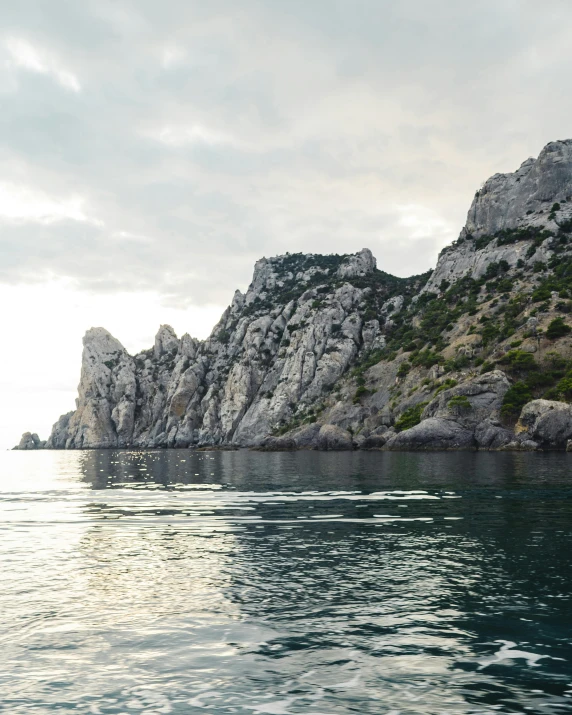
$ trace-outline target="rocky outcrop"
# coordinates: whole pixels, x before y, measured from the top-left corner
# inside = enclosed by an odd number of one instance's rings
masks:
[[[493,425],[491,421],[498,419],[503,398],[509,388],[510,384],[505,374],[498,370],[475,377],[441,392],[423,410],[419,424],[390,438],[385,446],[391,450],[408,450],[475,449],[480,446],[488,449],[496,448],[504,443],[500,434],[492,435]]]
[[[327,424],[322,426],[317,436],[317,445],[319,449],[326,451],[352,450],[353,446],[352,437],[349,432],[335,425]]]
[[[513,268],[521,261],[531,266],[538,262],[546,262],[553,255],[551,237],[547,236],[545,242],[537,247],[536,252],[529,256],[531,240],[524,238],[505,243],[500,236],[481,248],[476,239],[485,236],[495,237],[501,232],[528,228],[539,231],[557,232],[559,225],[572,219],[572,140],[550,142],[536,159],[527,159],[515,173],[493,175],[476,193],[468,213],[467,220],[458,241],[441,252],[437,265],[423,291],[438,292],[443,280],[450,283],[466,275],[476,279],[483,277],[490,264],[505,261]]]
[[[473,450],[477,447],[472,430],[465,428],[453,420],[437,417],[432,417],[422,421],[417,425],[392,437],[386,444],[387,449],[396,451],[439,450]]]
[[[46,443],[46,448],[51,449],[65,449],[68,437],[69,426],[70,420],[73,416],[75,412],[71,411],[61,416],[53,426],[50,436]]]
[[[530,440],[545,449],[566,449],[568,440],[572,437],[572,405],[563,402],[540,399],[528,403],[523,408],[518,422],[514,430],[522,440]]]
[[[343,279],[347,279],[360,276],[365,276],[372,273],[376,268],[376,260],[370,250],[366,248],[354,255],[349,256],[346,260],[342,262],[337,271],[337,275]]]
[[[297,414],[324,399],[360,355],[382,347],[385,317],[381,307],[391,302],[391,314],[397,313],[405,300],[392,279],[376,269],[376,260],[367,248],[350,256],[287,255],[258,261],[247,294],[237,293],[209,338],[204,343],[185,336],[179,340],[170,326],[161,326],[152,349],[131,357],[117,340],[102,328],[93,328],[86,333],[76,411],[55,423],[48,445],[53,448],[158,447],[180,447],[214,445],[261,445],[268,436],[286,424]],[[319,442],[327,449],[338,448],[333,434]],[[274,444],[306,446],[301,436]],[[379,310],[380,318],[365,320],[367,310]],[[351,439],[339,443],[351,447]]]
[[[543,148],[537,159],[528,158],[515,173],[496,174],[486,181],[480,190],[476,193],[467,217],[465,232],[475,236],[486,234],[492,235],[503,229],[511,229],[529,225],[556,226],[556,218],[569,217],[572,213],[572,207],[566,209],[566,203],[572,195],[572,140],[551,142]],[[553,219],[549,218],[551,206],[557,202],[565,206]]]
[[[93,328],[88,330],[83,340],[84,345],[77,409],[67,420],[65,416],[56,423],[53,433],[49,440],[50,444],[65,442],[65,448],[124,447],[131,444],[135,414],[136,386],[134,362],[119,341],[103,328]]]
[[[511,444],[517,444],[514,433],[510,430],[505,428],[494,418],[489,418],[484,420],[476,426],[474,436],[477,446],[481,449],[492,450],[496,450],[504,448]]]
[[[46,446],[46,441],[42,441],[36,433],[24,432],[19,443],[14,449],[17,450],[33,450],[42,449]]]
[[[426,419],[432,417],[455,421],[464,428],[474,430],[478,424],[487,419],[498,419],[504,396],[509,388],[510,384],[505,374],[498,369],[470,379],[463,383],[442,392],[429,403],[424,410],[422,417]]]

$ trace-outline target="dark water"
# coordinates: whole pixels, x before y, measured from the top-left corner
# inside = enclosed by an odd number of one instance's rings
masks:
[[[572,713],[572,454],[329,454],[193,453],[181,452],[74,452],[6,453],[0,456],[0,557],[0,709],[8,713],[165,713],[312,714]]]

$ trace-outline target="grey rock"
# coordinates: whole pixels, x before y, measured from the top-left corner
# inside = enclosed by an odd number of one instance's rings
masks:
[[[349,278],[359,276],[363,276],[373,272],[376,267],[376,260],[368,248],[365,248],[356,254],[349,256],[338,269],[337,274],[340,278]]]
[[[51,448],[154,447],[180,447],[217,445],[260,446],[267,436],[325,397],[359,355],[384,344],[377,319],[364,324],[361,315],[369,288],[355,288],[350,282],[375,270],[375,260],[367,248],[354,255],[344,257],[337,268],[313,256],[264,258],[257,262],[247,294],[237,293],[206,341],[197,341],[187,335],[179,340],[170,326],[160,326],[153,348],[133,357],[102,327],[86,332],[76,411],[57,420],[48,443]],[[309,286],[296,301],[283,302],[273,297],[305,283]],[[331,280],[324,300],[316,288],[321,280]],[[300,434],[295,443],[301,447],[307,446]]]
[[[365,437],[359,445],[360,449],[370,450],[381,449],[395,434],[395,430],[385,430],[381,432],[375,432]]]
[[[135,368],[134,361],[127,353],[121,344],[103,328],[91,328],[83,338],[84,346],[81,375],[78,393],[77,409],[68,421],[65,448],[94,448],[127,446],[132,440],[136,392]],[[56,424],[61,432],[63,422],[59,419]],[[56,438],[51,437],[49,441],[52,445]]]
[[[505,374],[499,370],[495,370],[483,375],[479,375],[441,393],[425,407],[422,417],[424,419],[435,417],[453,420],[468,429],[473,429],[485,419],[498,419],[504,395],[509,388],[510,384]],[[470,404],[469,408],[451,406],[451,399],[465,396]]]
[[[51,449],[65,449],[68,436],[68,431],[70,419],[74,414],[73,410],[61,416],[53,426],[51,434],[46,444],[46,448]]]
[[[259,448],[262,451],[291,451],[297,449],[297,444],[292,438],[286,437],[267,437],[262,442]]]
[[[572,405],[557,401],[544,400],[540,399],[529,402],[523,408],[516,426],[515,431],[520,437],[535,441],[544,449],[566,448],[567,442],[572,436]]]
[[[168,325],[161,325],[159,330],[155,338],[154,350],[155,358],[158,359],[166,353],[176,354],[179,348],[179,341],[172,327]]]
[[[279,451],[297,449],[317,449],[317,439],[322,425],[314,423],[312,424],[304,425],[289,432],[281,436],[273,436],[265,438],[261,444],[261,449],[267,451]]]
[[[515,439],[514,435],[511,431],[500,426],[490,419],[486,419],[477,425],[474,434],[475,440],[479,448],[493,450],[500,449],[510,444]]]
[[[43,449],[45,445],[45,441],[40,440],[39,436],[36,433],[24,432],[19,443],[14,449],[19,450],[32,450]]]
[[[386,449],[395,451],[444,450],[472,450],[476,448],[476,444],[472,430],[467,429],[455,421],[438,417],[432,417],[422,421],[417,425],[390,438],[386,445]]]
[[[390,316],[395,314],[401,311],[403,307],[404,303],[404,297],[401,295],[391,298],[382,305],[380,312],[384,315]]]
[[[540,209],[549,209],[552,203],[561,201],[565,202],[566,197],[572,194],[572,140],[550,142],[544,147],[537,159],[527,159],[516,172],[505,174],[496,174],[488,180],[476,194],[468,214],[466,228],[468,232],[475,235],[484,234],[491,235],[503,228],[515,228],[526,223],[530,224],[536,222],[544,224],[546,219],[530,218]],[[527,210],[534,213],[527,215]]]
[[[516,172],[505,174],[497,174],[490,178],[476,194],[468,213],[467,220],[457,243],[445,248],[440,254],[436,268],[423,291],[439,292],[439,287],[443,279],[452,282],[467,274],[478,280],[484,275],[489,264],[503,260],[513,267],[521,260],[530,265],[537,261],[546,262],[553,255],[549,239],[537,249],[534,255],[526,256],[532,241],[522,241],[500,247],[496,239],[483,250],[477,250],[473,239],[485,235],[492,236],[502,229],[515,229],[528,226],[557,230],[559,223],[572,217],[572,205],[565,200],[572,194],[572,139],[548,143],[537,158],[526,160]],[[547,218],[552,204],[562,202],[554,220]]]
[[[315,423],[313,424],[305,425],[294,430],[290,434],[295,443],[297,448],[302,449],[315,449],[317,445],[318,434],[320,433],[321,425]]]
[[[321,427],[317,439],[317,445],[318,449],[327,451],[352,450],[353,446],[352,436],[349,432],[335,425],[328,424]]]

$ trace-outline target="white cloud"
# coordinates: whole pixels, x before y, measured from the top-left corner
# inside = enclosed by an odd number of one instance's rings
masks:
[[[132,241],[137,243],[146,244],[151,244],[153,240],[149,237],[144,235],[136,234],[132,233],[128,231],[117,231],[112,233],[112,237],[122,240],[128,241]]]
[[[77,77],[67,69],[63,67],[48,53],[42,52],[24,39],[11,37],[5,40],[5,47],[10,57],[9,64],[39,74],[45,74],[53,76],[60,85],[66,89],[77,93],[81,91],[81,86]]]
[[[80,222],[87,222],[96,225],[102,225],[101,221],[87,215],[84,209],[84,201],[80,196],[74,195],[64,198],[54,198],[40,191],[24,186],[15,185],[10,183],[0,183],[0,219],[16,221],[47,223],[69,219]]]
[[[188,125],[166,125],[154,130],[144,133],[149,137],[159,142],[168,146],[177,147],[188,145],[199,144],[216,145],[223,144],[236,144],[236,141],[230,136],[199,124],[192,124]]]
[[[412,240],[427,239],[435,239],[442,246],[446,245],[454,240],[459,232],[459,227],[449,221],[429,207],[413,204],[401,205],[397,207],[400,214],[398,225],[406,230],[407,237]]]
[[[179,65],[184,62],[187,56],[187,53],[185,49],[176,45],[170,45],[163,48],[161,52],[161,64],[164,69],[170,69]]]

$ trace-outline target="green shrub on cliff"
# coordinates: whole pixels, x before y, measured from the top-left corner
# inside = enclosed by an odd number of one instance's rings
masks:
[[[516,382],[508,390],[504,397],[501,409],[501,415],[506,418],[511,419],[517,419],[522,408],[525,404],[533,399],[532,393],[528,385],[524,382]]]
[[[546,333],[546,337],[552,340],[557,339],[566,335],[570,333],[572,329],[569,325],[567,325],[561,317],[557,317],[551,321],[547,328]]]
[[[508,352],[499,362],[504,365],[510,370],[514,372],[526,372],[540,369],[538,365],[534,359],[533,354],[529,352],[517,349],[513,349]]]
[[[563,399],[567,401],[572,400],[572,376],[567,376],[569,377],[562,378],[558,383],[555,390],[559,398]]]
[[[404,411],[396,422],[394,426],[397,432],[405,431],[415,426],[421,422],[421,415],[425,406],[429,403],[425,402],[422,402]]]
[[[456,395],[451,398],[447,404],[448,408],[454,411],[460,411],[471,408],[471,404],[466,395]]]

